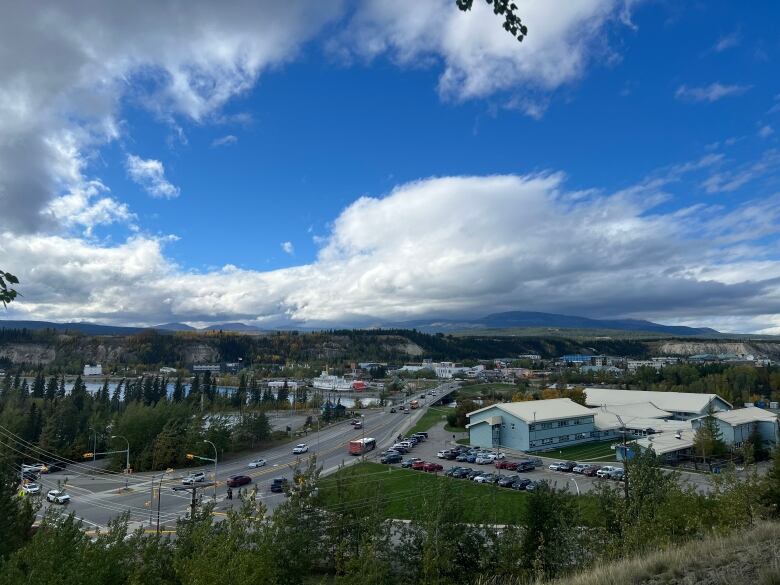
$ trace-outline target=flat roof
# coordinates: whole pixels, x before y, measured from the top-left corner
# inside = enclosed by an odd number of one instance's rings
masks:
[[[584,389],[587,406],[610,406],[643,403],[651,403],[659,409],[671,412],[703,413],[712,401],[719,400],[730,408],[732,405],[715,394],[708,394],[633,390],[613,389],[588,387]]]
[[[749,424],[755,422],[769,422],[778,421],[778,416],[773,413],[763,409],[752,406],[739,409],[714,413],[716,418],[731,425]]]
[[[497,403],[477,410],[467,414],[468,417],[492,408],[497,408],[528,423],[595,415],[594,411],[574,402],[568,398],[557,398],[559,399],[535,400],[522,402],[504,403]]]
[[[695,432],[692,429],[680,431],[679,433],[662,433],[635,441],[640,447],[647,448],[651,448],[657,455],[661,455],[678,451],[689,449],[693,447]]]
[[[622,418],[630,417],[657,418],[661,419],[666,418],[671,418],[673,413],[659,408],[650,402],[635,402],[637,403],[616,404],[600,406],[599,409],[605,411],[615,414]]]
[[[627,429],[642,430],[653,429],[656,433],[667,432],[675,432],[679,430],[686,430],[691,428],[690,421],[667,420],[647,417],[637,417],[623,416],[619,417],[614,413],[607,410],[596,409],[594,423],[596,428],[601,431],[610,430],[614,430],[622,428],[624,423]],[[620,423],[622,418],[623,424]]]

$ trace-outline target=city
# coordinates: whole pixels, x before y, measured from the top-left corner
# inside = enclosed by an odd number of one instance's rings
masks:
[[[67,583],[98,585],[212,585],[237,582],[289,585],[655,585],[780,584],[780,85],[777,70],[779,5],[631,0],[369,0],[92,3],[5,3],[0,26],[0,585]]]

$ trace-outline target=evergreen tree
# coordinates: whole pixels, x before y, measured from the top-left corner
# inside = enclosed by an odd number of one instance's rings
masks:
[[[57,376],[51,376],[48,380],[46,386],[44,394],[46,400],[50,402],[53,401],[56,396],[57,392]]]
[[[63,398],[66,394],[65,379],[65,375],[63,371],[60,376],[57,392],[57,397],[59,398]]]
[[[97,401],[102,405],[108,405],[110,400],[109,381],[108,377],[104,378],[104,383],[97,395]]]
[[[16,470],[21,462],[14,457],[4,449],[0,453],[0,565],[13,552],[21,547],[29,537],[37,508],[31,503],[29,498],[21,498],[17,497],[19,478]]]
[[[780,518],[780,446],[776,446],[774,450],[772,461],[772,465],[769,471],[764,478],[764,491],[762,499],[769,510],[771,515],[776,518]]]
[[[308,395],[307,391],[306,386],[301,386],[299,391],[298,398],[300,404],[305,405],[308,401]]]
[[[279,404],[283,404],[287,402],[289,398],[289,388],[287,380],[285,378],[283,385],[278,391],[276,398],[276,400]]]
[[[231,396],[231,406],[240,410],[244,406],[246,402],[247,384],[246,379],[246,375],[242,373],[239,380],[239,384],[237,389]]]
[[[83,411],[87,394],[87,389],[80,375],[78,375],[71,391],[71,398],[76,410],[80,412]]]
[[[191,400],[196,401],[200,401],[201,386],[201,382],[199,374],[195,374],[192,381],[190,386],[190,390],[188,396]]]
[[[694,452],[702,457],[705,464],[709,458],[722,456],[726,451],[726,446],[723,440],[717,419],[714,415],[714,410],[710,404],[706,416],[701,419],[700,425],[695,434],[694,439]]]
[[[174,387],[172,395],[172,401],[177,403],[182,401],[184,397],[184,388],[181,377],[178,375],[174,384]]]
[[[250,383],[249,392],[249,401],[251,405],[255,406],[259,406],[262,400],[262,396],[257,378],[253,376]]]
[[[152,377],[146,375],[142,382],[142,389],[141,394],[144,405],[150,405],[155,403],[155,394],[154,381]]]
[[[114,390],[111,397],[110,406],[112,412],[118,412],[121,407],[121,391],[123,384],[125,381],[123,378],[117,385]]]
[[[32,389],[32,394],[34,398],[43,398],[45,390],[45,378],[41,370],[39,370],[35,378]]]

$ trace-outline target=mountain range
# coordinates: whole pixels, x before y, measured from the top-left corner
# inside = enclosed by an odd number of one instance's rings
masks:
[[[424,319],[399,322],[381,322],[372,328],[403,329],[416,329],[423,332],[434,333],[467,332],[471,330],[493,330],[531,328],[628,331],[635,332],[651,332],[671,335],[696,336],[719,334],[715,329],[667,325],[660,324],[645,320],[627,319],[596,319],[585,317],[539,312],[512,311],[491,314],[477,319]],[[0,320],[0,328],[27,329],[48,329],[78,331],[83,333],[95,335],[125,335],[137,333],[146,329],[153,329],[161,331],[229,331],[249,333],[258,333],[269,330],[239,322],[216,324],[199,329],[183,323],[168,323],[148,328],[105,325],[87,322],[58,323],[42,321]],[[289,327],[284,329],[315,330],[314,328],[298,327]],[[335,325],[330,328],[340,328]]]

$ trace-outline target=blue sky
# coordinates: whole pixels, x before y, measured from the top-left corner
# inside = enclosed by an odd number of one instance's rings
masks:
[[[543,310],[609,317],[629,316],[744,331],[780,332],[777,239],[780,92],[776,4],[585,1],[578,3],[522,2],[519,10],[530,30],[526,43],[510,43],[497,18],[479,6],[472,14],[460,14],[448,0],[429,3],[323,3],[302,26],[299,11],[230,3],[230,10],[201,5],[177,28],[165,28],[179,16],[171,3],[148,7],[147,19],[103,7],[90,15],[103,35],[74,24],[86,5],[55,28],[56,3],[23,10],[6,24],[32,54],[29,62],[0,58],[0,81],[21,89],[0,99],[0,118],[13,119],[5,130],[32,153],[22,165],[15,158],[21,149],[0,149],[0,193],[6,211],[3,263],[29,284],[25,296],[9,316],[142,324],[177,320],[200,324],[226,319],[267,324],[369,323],[422,316],[477,315],[507,309]],[[54,79],[34,54],[56,47],[62,56],[62,79]],[[55,177],[37,192],[27,181],[38,175]],[[77,278],[60,280],[58,271],[70,263]],[[70,45],[74,38],[95,46],[82,54]],[[109,48],[100,37],[119,39]]]

